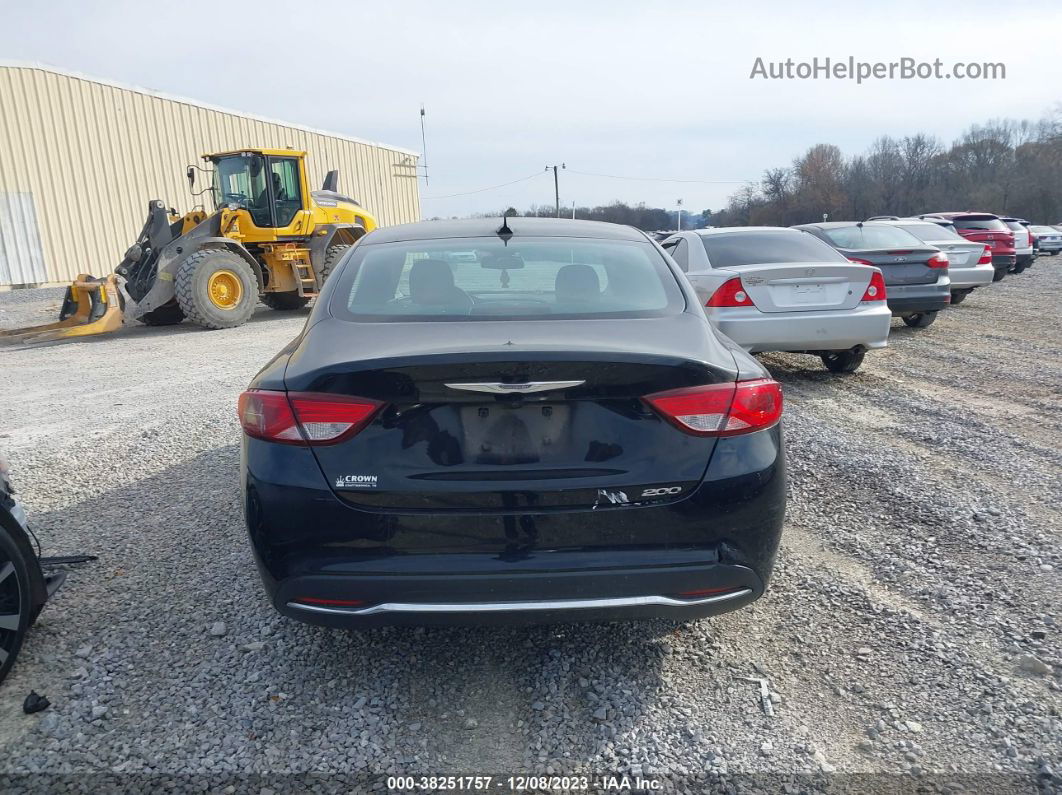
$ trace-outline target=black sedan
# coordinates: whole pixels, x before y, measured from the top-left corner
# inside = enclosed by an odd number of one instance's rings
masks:
[[[829,222],[801,225],[796,228],[805,230],[825,241],[853,262],[874,266],[882,271],[886,288],[887,303],[894,316],[901,317],[908,326],[922,328],[934,323],[938,312],[951,303],[951,283],[948,270],[949,258],[939,248],[925,243],[910,233],[892,224],[869,221],[865,222]]]
[[[765,592],[779,541],[786,497],[780,388],[754,359],[712,329],[691,287],[658,246],[638,230],[609,224],[549,219],[513,218],[419,223],[375,230],[355,246],[328,279],[303,331],[257,375],[241,398],[243,502],[249,536],[269,598],[280,613],[308,622],[335,626],[702,617],[746,605]]]

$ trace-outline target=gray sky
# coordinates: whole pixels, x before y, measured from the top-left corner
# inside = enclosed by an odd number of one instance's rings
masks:
[[[786,164],[813,143],[834,142],[848,153],[862,150],[881,134],[933,133],[948,143],[970,124],[1001,117],[1036,119],[1057,107],[1062,85],[1062,4],[1056,0],[943,4],[921,2],[838,3],[835,10],[802,11],[786,2],[515,2],[359,2],[129,3],[48,3],[48,14],[38,5],[0,0],[0,58],[37,61],[257,114],[420,150],[419,103],[427,108],[429,185],[421,187],[424,216],[447,215],[553,203],[553,184],[543,167],[564,161],[570,170],[561,174],[561,202],[591,205],[617,199],[673,208],[679,197],[690,211],[720,207],[743,180],[758,179],[764,168]],[[825,58],[889,61],[906,56],[922,61],[1005,63],[1006,80],[765,81],[748,78],[757,55],[767,61]],[[585,176],[573,172],[733,183],[660,182]],[[449,198],[441,198],[534,175],[509,187]]]

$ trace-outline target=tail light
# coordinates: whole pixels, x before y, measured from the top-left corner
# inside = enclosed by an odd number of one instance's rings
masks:
[[[926,265],[930,268],[936,269],[943,268],[947,268],[949,264],[949,261],[946,255],[942,252],[938,252],[927,260]]]
[[[871,277],[870,281],[861,299],[861,302],[885,301],[887,297],[886,292],[886,287],[881,271],[875,270]]]
[[[336,599],[330,599],[307,596],[297,596],[292,601],[315,606],[332,607],[355,607],[367,604],[364,600]]]
[[[724,587],[719,587],[691,590],[679,592],[679,596],[684,598],[691,599],[736,592],[747,589],[743,586],[728,586]]]
[[[692,387],[657,393],[644,398],[646,402],[668,421],[684,432],[694,435],[718,437],[739,435],[770,428],[779,421],[783,410],[783,399],[780,385],[772,379],[759,379],[747,381]]]
[[[977,264],[979,265],[992,264],[992,255],[990,246],[986,245],[979,260]]]
[[[733,277],[720,286],[706,303],[706,307],[724,307],[755,306],[754,302],[744,289],[739,277]]]
[[[277,391],[249,390],[240,395],[238,407],[239,418],[245,433],[255,438],[278,443],[320,445],[334,444],[349,438],[365,427],[383,404],[367,399],[311,393],[286,393]]]
[[[849,261],[855,264],[860,264],[870,266],[874,264],[869,261],[863,259],[848,257]]]

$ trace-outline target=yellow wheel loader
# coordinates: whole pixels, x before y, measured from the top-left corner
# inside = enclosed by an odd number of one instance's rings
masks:
[[[316,295],[336,263],[359,238],[376,227],[375,218],[352,199],[337,192],[338,171],[328,172],[321,190],[310,190],[305,167],[305,152],[270,149],[246,149],[202,156],[212,168],[187,167],[189,189],[194,188],[197,169],[212,172],[211,192],[215,209],[212,215],[199,208],[180,216],[160,200],[150,201],[145,227],[112,275],[96,280],[84,273],[68,288],[58,323],[0,332],[1,336],[32,343],[116,331],[129,316],[148,325],[171,325],[186,319],[208,329],[234,328],[248,320],[259,300],[275,310],[299,309]]]

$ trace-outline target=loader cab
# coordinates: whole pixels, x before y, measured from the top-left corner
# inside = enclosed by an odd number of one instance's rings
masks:
[[[246,210],[256,230],[271,230],[263,235],[256,235],[252,229],[249,239],[275,239],[283,236],[305,234],[311,221],[306,200],[308,193],[303,166],[304,153],[291,150],[246,150],[205,156],[214,166],[212,191],[216,209],[231,208]]]

